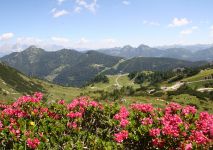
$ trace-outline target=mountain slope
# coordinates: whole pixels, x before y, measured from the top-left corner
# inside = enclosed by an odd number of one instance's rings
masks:
[[[107,55],[94,51],[89,51],[86,53],[86,58],[82,59],[78,64],[64,68],[58,76],[53,80],[55,84],[56,83],[61,84],[68,86],[79,85],[81,86],[86,84],[85,83],[89,81],[94,78],[97,74],[106,68],[110,68],[120,60],[120,58]]]
[[[45,91],[41,85],[35,82],[21,73],[14,69],[10,67],[3,63],[0,63],[0,97],[5,97],[9,96],[10,98],[13,97],[12,95],[28,94],[32,94],[32,93],[37,91],[41,91],[45,92]]]
[[[164,71],[180,67],[188,67],[199,66],[204,64],[207,62],[193,62],[181,60],[170,58],[166,58],[142,57],[138,57],[136,58],[129,59],[127,60],[122,62],[116,67],[106,71],[105,74],[109,74],[126,73],[130,73],[136,71],[142,71],[146,70],[155,71]]]
[[[198,45],[196,48],[196,51],[195,48],[193,46],[183,47],[178,47],[166,48],[164,47],[154,48],[144,45],[140,45],[140,46],[135,48],[128,45],[121,48],[102,49],[100,50],[99,51],[106,54],[114,56],[118,56],[126,58],[140,57],[138,56],[145,57],[164,57],[180,59],[185,60],[194,61],[198,61],[202,60],[207,61],[213,61],[213,47],[210,47],[211,45],[206,49],[203,49],[206,47],[200,46],[200,50]]]
[[[81,86],[91,79],[100,71],[117,63],[121,58],[119,57],[110,56],[94,51],[90,51],[86,53],[82,53],[74,50],[63,49],[58,51],[48,52],[42,49],[32,46],[21,52],[17,52],[3,57],[1,61],[5,62],[11,66],[26,74],[30,76],[34,76],[61,84],[65,85],[74,86]]]
[[[213,47],[210,48],[202,50],[200,50],[194,53],[192,57],[193,57],[193,60],[204,60],[213,61]]]
[[[100,50],[99,51],[106,54],[114,56],[118,56],[127,58],[140,57],[138,56],[147,57],[162,57],[164,55],[164,51],[160,50],[156,48],[152,48],[146,45],[141,44],[141,45],[136,48],[132,47],[128,45],[125,46],[121,48],[104,49]]]

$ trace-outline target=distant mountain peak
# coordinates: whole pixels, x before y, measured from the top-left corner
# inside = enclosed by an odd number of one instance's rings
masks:
[[[44,49],[36,47],[36,46],[33,45],[29,47],[22,52],[24,52],[37,53],[46,51]]]
[[[149,46],[142,44],[141,44],[137,47],[140,48],[151,48]]]
[[[129,49],[134,48],[130,45],[126,45],[122,48],[125,49]]]
[[[34,46],[36,45],[32,45],[27,48],[29,49],[37,49],[39,47]]]

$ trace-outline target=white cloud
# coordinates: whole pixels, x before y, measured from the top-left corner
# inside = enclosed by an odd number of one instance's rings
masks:
[[[77,41],[77,44],[82,45],[88,44],[90,41],[87,39],[83,37],[82,37],[78,43]]]
[[[61,37],[51,37],[51,40],[57,43],[64,44],[69,43],[71,40],[67,38]]]
[[[125,0],[121,2],[124,4],[125,5],[130,5],[130,1]]]
[[[183,30],[179,33],[183,36],[186,35],[190,35],[191,34],[200,27],[197,26],[194,26],[189,29]]]
[[[81,7],[77,6],[76,8],[75,6],[74,12],[76,13],[80,13],[82,9]]]
[[[82,7],[88,10],[93,13],[96,13],[96,10],[98,7],[97,1],[99,0],[91,0],[93,1],[89,3],[85,0],[75,0],[76,4],[80,7]]]
[[[17,40],[7,42],[2,44],[0,44],[0,53],[5,54],[7,54],[16,51],[21,51],[29,47],[30,46],[34,45],[37,47],[42,48],[46,50],[51,51],[59,50],[64,48],[73,49],[78,49],[76,50],[83,49],[87,49],[85,50],[92,49],[108,48],[120,46],[124,45],[120,43],[115,39],[113,38],[106,38],[98,40],[91,40],[84,37],[83,37],[78,40],[72,40],[69,38],[64,37],[60,36],[54,36],[47,38],[43,39],[34,37],[19,37],[15,39]]]
[[[174,18],[171,24],[167,25],[170,27],[177,27],[186,25],[192,22],[186,18]]]
[[[74,42],[71,46],[72,48],[79,49],[79,48],[82,49],[95,49],[106,48],[110,48],[118,46],[122,46],[121,45],[116,39],[112,38],[107,38],[100,40],[89,40],[85,38],[81,38],[80,41],[76,42]]]
[[[151,21],[144,20],[143,23],[145,25],[156,26],[160,26],[160,23],[159,22]]]
[[[57,1],[59,5],[66,1],[67,0],[57,0]]]
[[[10,39],[14,37],[14,33],[10,32],[9,33],[5,33],[1,35],[0,36],[0,41],[5,41]]]
[[[64,10],[58,10],[55,8],[54,7],[51,11],[52,14],[54,18],[56,18],[69,14],[69,12],[68,11],[63,9]]]
[[[116,39],[110,38],[106,38],[108,39],[104,39],[103,42],[107,44],[115,44],[116,43]]]
[[[43,41],[43,40],[38,38],[32,37],[20,37],[16,39],[16,44],[21,45],[40,45]]]

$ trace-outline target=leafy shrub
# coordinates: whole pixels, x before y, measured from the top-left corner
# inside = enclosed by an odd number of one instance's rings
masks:
[[[82,97],[74,99],[71,103],[66,104],[64,100],[49,104],[43,102],[43,95],[40,93],[36,93],[32,96],[25,96],[21,97],[15,102],[10,105],[0,105],[0,147],[3,149],[164,149],[184,149],[188,150],[193,149],[211,149],[213,134],[213,115],[209,114],[206,112],[197,113],[196,107],[190,106],[186,106],[184,107],[175,103],[168,104],[165,109],[155,108],[150,104],[133,104],[128,108],[116,103],[108,103],[102,104],[92,100],[88,97]]]

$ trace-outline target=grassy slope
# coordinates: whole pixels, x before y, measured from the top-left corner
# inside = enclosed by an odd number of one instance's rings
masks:
[[[108,75],[110,83],[97,83],[92,86],[93,85],[87,86],[89,87],[81,88],[65,87],[58,85],[53,84],[42,80],[30,78],[27,77],[22,74],[20,74],[23,80],[22,82],[24,82],[28,83],[32,82],[36,84],[45,89],[48,100],[55,100],[64,99],[68,101],[69,101],[76,97],[84,94],[85,93],[90,93],[91,96],[92,95],[91,92],[99,90],[110,91],[111,91],[116,88],[117,88],[117,82],[118,82],[121,87],[124,86],[134,86],[132,87],[137,88],[140,86],[136,84],[135,84],[131,81],[128,78],[127,74],[123,75],[119,75],[109,76]],[[23,93],[17,91],[13,89],[13,87],[4,82],[5,81],[0,78],[0,86],[6,94],[0,93],[0,99],[6,99],[13,100],[23,94]],[[42,89],[40,88],[38,88],[38,91]]]
[[[109,91],[113,90],[113,89],[118,87],[117,83],[118,82],[118,83],[121,87],[124,86],[133,86],[134,88],[138,88],[139,86],[138,84],[134,84],[132,80],[131,82],[128,77],[128,74],[123,74],[125,75],[112,75],[108,76],[109,78],[109,83],[97,83],[93,85],[91,85],[87,87],[86,86],[86,91],[93,91],[100,90]],[[117,80],[117,82],[115,81]]]
[[[19,96],[23,94],[30,94],[36,92],[34,91],[39,91],[39,90],[44,92],[44,91],[43,87],[38,84],[35,82],[34,82],[29,78],[25,76],[21,73],[14,69],[2,63],[0,63],[0,100],[5,99],[10,100],[8,101],[13,100]]]
[[[28,78],[22,74],[19,75],[27,82],[32,82],[37,84],[44,88],[46,91],[48,100],[55,100],[64,99],[68,102],[72,100],[74,98],[78,96],[83,95],[86,93],[90,96],[94,96],[95,95],[89,92],[91,91],[102,90],[107,91],[111,91],[116,88],[117,88],[117,82],[118,82],[120,86],[133,86],[133,87],[138,89],[139,85],[135,84],[131,81],[128,78],[127,74],[123,75],[118,75],[108,76],[110,82],[106,84],[104,83],[100,83],[94,84],[92,87],[91,85],[82,89],[69,87],[64,87],[47,82],[37,79]],[[209,101],[201,101],[197,99],[198,98],[185,94],[184,94],[177,96],[173,97],[172,101],[180,103],[184,105],[192,104],[197,106],[199,107],[199,111],[204,110],[208,111],[212,113],[213,113],[213,103]],[[148,96],[137,96],[129,97],[125,96],[126,102],[124,102],[124,105],[128,105],[134,102],[145,103],[152,103],[154,106],[159,107],[164,107],[166,103],[167,103],[166,98],[160,98]],[[17,92],[12,86],[10,86],[6,83],[0,78],[0,88],[4,89],[4,92],[9,93],[7,94],[8,95],[0,94],[0,99],[3,100],[13,100],[23,94],[21,92]],[[201,75],[196,75],[197,77],[191,77],[195,79],[201,79],[197,76],[201,77]],[[206,75],[210,72],[208,71],[201,72]],[[198,84],[197,81],[196,84]]]
[[[210,70],[204,70],[202,71],[198,74],[194,76],[184,79],[183,81],[191,82],[200,80],[204,80],[204,78],[208,76],[213,74],[213,69],[208,69]]]

